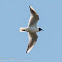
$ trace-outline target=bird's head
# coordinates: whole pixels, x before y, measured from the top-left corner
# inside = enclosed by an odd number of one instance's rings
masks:
[[[45,31],[43,29],[39,28],[39,31]]]

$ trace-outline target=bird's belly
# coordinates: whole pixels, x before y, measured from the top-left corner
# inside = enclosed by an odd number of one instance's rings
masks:
[[[29,28],[28,27],[27,32],[38,32],[39,31],[38,28]]]

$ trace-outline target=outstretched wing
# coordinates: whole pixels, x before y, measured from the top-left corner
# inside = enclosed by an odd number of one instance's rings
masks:
[[[26,53],[27,53],[32,49],[36,42],[38,37],[36,33],[30,33],[29,31],[28,35],[29,33],[29,42],[28,47]]]
[[[31,7],[33,6],[29,6],[31,14],[29,21],[28,27],[36,27],[36,25],[39,19],[39,17],[35,10]]]

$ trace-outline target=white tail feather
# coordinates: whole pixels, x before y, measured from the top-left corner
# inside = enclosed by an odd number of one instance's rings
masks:
[[[25,32],[26,30],[26,28],[20,28],[20,32]]]

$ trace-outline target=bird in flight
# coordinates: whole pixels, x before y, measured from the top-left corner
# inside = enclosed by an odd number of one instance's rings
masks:
[[[39,16],[36,12],[32,7],[33,6],[29,6],[31,14],[29,21],[28,27],[24,28],[22,27],[20,28],[20,32],[26,31],[27,33],[28,31],[29,36],[29,40],[28,47],[26,53],[30,52],[33,47],[35,44],[37,40],[38,36],[37,36],[36,32],[43,31],[42,29],[37,27],[37,23],[39,19]]]

